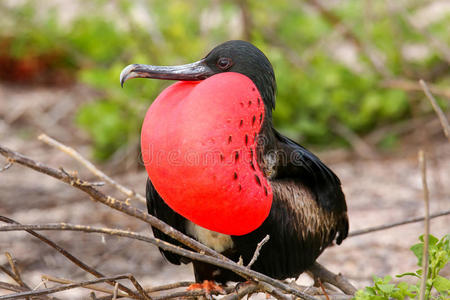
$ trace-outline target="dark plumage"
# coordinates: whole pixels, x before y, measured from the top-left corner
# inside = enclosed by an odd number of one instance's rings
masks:
[[[245,265],[251,260],[257,244],[269,233],[270,239],[263,247],[257,260],[251,268],[277,279],[296,277],[312,265],[325,248],[335,240],[339,244],[346,238],[348,231],[347,207],[338,177],[312,153],[288,138],[283,136],[272,127],[272,111],[275,107],[275,97],[276,85],[274,73],[270,63],[263,53],[251,44],[243,41],[229,41],[215,48],[200,62],[205,68],[199,76],[187,80],[199,80],[221,72],[237,72],[245,75],[253,81],[262,96],[265,107],[265,115],[262,127],[258,136],[257,157],[258,166],[263,172],[272,187],[273,201],[269,215],[262,225],[251,233],[240,236],[222,237],[223,249],[214,243],[216,248],[222,250],[223,254],[236,261],[242,256]],[[168,207],[148,179],[147,186],[147,203],[149,213],[159,218],[175,228],[204,242],[210,240],[201,236],[198,230],[192,223]],[[221,282],[241,280],[238,276],[228,271],[194,261],[195,276],[197,281],[210,280]],[[160,251],[172,264],[189,263],[187,259],[165,251]],[[153,228],[154,236],[172,243],[180,244]],[[167,79],[178,79],[172,75]],[[209,232],[212,237],[218,236]]]

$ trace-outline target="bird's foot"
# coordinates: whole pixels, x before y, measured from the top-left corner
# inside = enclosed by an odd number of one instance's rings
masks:
[[[225,292],[223,288],[219,285],[214,282],[215,281],[204,280],[203,283],[199,283],[191,284],[187,289],[188,291],[195,290],[202,290],[204,291],[207,298],[211,298],[211,294],[225,294]]]

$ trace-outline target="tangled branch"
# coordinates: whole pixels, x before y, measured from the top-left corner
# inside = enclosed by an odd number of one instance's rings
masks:
[[[194,251],[182,248],[152,237],[142,235],[138,233],[124,230],[107,228],[100,228],[81,225],[65,224],[35,224],[23,225],[0,215],[0,220],[14,225],[0,226],[0,231],[8,231],[25,230],[54,248],[84,270],[98,277],[99,282],[106,282],[116,287],[112,292],[117,298],[126,294],[117,292],[117,288],[126,293],[128,297],[139,299],[146,299],[147,292],[153,292],[163,290],[171,290],[187,283],[161,286],[144,291],[133,277],[126,277],[136,286],[136,291],[131,290],[114,280],[108,279],[113,277],[107,277],[85,264],[65,250],[34,231],[47,230],[67,230],[106,234],[135,239],[152,244],[160,248],[183,256],[192,259],[215,265],[232,271],[254,282],[253,286],[248,286],[235,294],[227,294],[228,299],[234,299],[239,295],[259,291],[266,292],[279,299],[285,299],[286,295],[282,293],[294,295],[303,299],[316,299],[302,290],[254,271],[249,268],[250,264],[246,267],[231,260],[171,227],[160,220],[124,202],[103,194],[92,185],[63,170],[57,170],[0,145],[0,154],[6,157],[9,164],[18,163],[53,177],[73,186],[88,194],[92,200],[99,202],[145,222],[158,229],[187,246]],[[353,295],[356,290],[344,277],[332,273],[316,262],[309,271],[314,277],[337,287],[348,295]],[[355,236],[423,220],[419,217],[357,231],[351,232],[348,236]],[[159,299],[167,299],[182,296],[197,296],[202,293],[190,291],[192,293],[180,292],[170,292],[166,295],[155,297]],[[64,288],[89,287],[93,284],[87,282],[79,283],[71,282],[64,284]],[[8,289],[15,291],[24,297],[30,290],[25,286],[18,288],[14,286]],[[268,238],[267,237],[259,243],[252,260],[257,260],[258,252]],[[348,299],[348,296],[329,293],[333,300],[342,299]],[[429,215],[432,218],[450,214],[450,210]],[[48,294],[60,290],[57,288],[47,289]],[[13,272],[7,271],[11,276],[15,276]],[[61,143],[58,148],[66,146]],[[3,287],[8,286],[0,282]]]
[[[0,153],[11,161],[25,166],[58,179],[90,195],[93,200],[104,204],[112,208],[144,221],[184,244],[197,252],[190,251],[153,238],[152,243],[165,250],[173,252],[184,256],[193,260],[198,260],[230,270],[249,280],[256,280],[263,290],[270,293],[278,289],[286,293],[294,295],[303,299],[311,300],[315,298],[307,294],[280,281],[269,277],[265,275],[247,268],[236,263],[222,255],[180,232],[158,219],[117,199],[107,196],[82,180],[61,170],[57,170],[14,151],[0,145]]]

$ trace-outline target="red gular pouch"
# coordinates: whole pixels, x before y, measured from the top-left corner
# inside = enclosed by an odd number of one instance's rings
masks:
[[[253,82],[247,77],[239,73],[226,72],[214,75],[202,81],[191,81],[177,82],[166,89],[160,94],[148,110],[142,127],[141,138],[141,147],[143,158],[148,175],[158,193],[173,210],[194,223],[210,230],[230,235],[244,235],[258,228],[269,214],[273,196],[271,187],[258,165],[256,159],[257,136],[260,132],[265,112],[261,95]]]

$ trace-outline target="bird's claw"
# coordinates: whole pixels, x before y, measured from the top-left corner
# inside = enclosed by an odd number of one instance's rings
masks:
[[[204,291],[207,298],[211,298],[211,294],[226,294],[223,288],[219,285],[214,282],[215,281],[204,280],[203,283],[199,283],[191,284],[187,289],[188,291],[197,290],[202,290]]]

